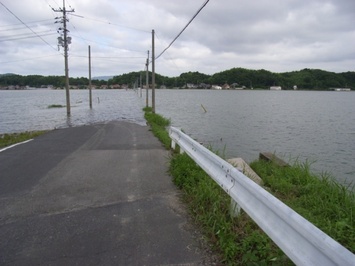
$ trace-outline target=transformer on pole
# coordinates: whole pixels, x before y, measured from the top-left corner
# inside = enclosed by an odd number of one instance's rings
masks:
[[[63,46],[64,50],[65,72],[65,80],[66,96],[66,100],[67,114],[69,117],[71,112],[70,109],[70,103],[69,82],[69,77],[68,60],[68,56],[69,44],[71,44],[71,37],[68,36],[67,23],[69,21],[67,18],[67,13],[70,12],[75,12],[74,9],[70,10],[66,10],[65,5],[65,0],[63,0],[63,8],[56,9],[58,10],[53,9],[54,12],[60,12],[62,13],[62,17],[58,17],[55,19],[59,19],[54,23],[59,23],[63,24],[63,27],[58,28],[58,32],[62,35],[56,39],[58,39],[58,49]]]

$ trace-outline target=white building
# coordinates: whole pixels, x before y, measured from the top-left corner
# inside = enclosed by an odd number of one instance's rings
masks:
[[[222,87],[217,85],[212,85],[212,89],[218,90],[222,90]]]

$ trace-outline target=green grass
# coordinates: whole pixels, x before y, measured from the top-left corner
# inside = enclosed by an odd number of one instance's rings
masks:
[[[190,212],[214,248],[221,256],[222,261],[229,265],[294,265],[283,253],[255,223],[243,212],[238,218],[232,218],[229,211],[230,201],[230,197],[186,154],[180,154],[174,156],[171,161],[169,170],[174,182],[179,188],[183,190],[184,198]]]
[[[170,162],[169,171],[176,186],[183,191],[183,197],[192,216],[212,246],[220,255],[222,261],[228,265],[293,265],[293,263],[254,222],[244,211],[236,218],[231,218],[229,210],[230,198],[188,155],[174,153]],[[290,167],[280,167],[272,163],[263,161],[254,161],[251,166],[263,180],[268,191],[293,209],[352,252],[355,252],[355,197],[351,189],[341,186],[327,175],[317,176],[311,173],[308,164],[295,164]],[[170,148],[170,140],[166,128],[171,122],[159,115],[152,113],[149,107],[145,112],[145,116],[152,129],[153,133],[163,142],[166,148]]]
[[[355,195],[352,188],[348,188],[337,183],[331,176],[324,174],[318,176],[311,173],[308,164],[295,163],[292,167],[278,167],[271,163],[262,161],[251,162],[251,167],[261,176],[265,184],[275,196],[334,239],[341,243],[345,247],[355,253]]]
[[[170,125],[170,120],[165,118],[162,116],[158,114],[152,113],[152,109],[149,107],[147,107],[142,110],[145,111],[145,118],[150,126],[153,133],[158,139],[162,142],[166,149],[170,149],[170,146],[171,140],[169,136],[168,132],[166,128]]]
[[[24,132],[20,133],[4,134],[0,135],[0,148],[1,148],[15,144],[21,142],[34,138],[47,132],[48,131],[34,131],[30,132]]]
[[[51,108],[61,108],[66,107],[64,105],[54,104],[48,106],[49,110]]]

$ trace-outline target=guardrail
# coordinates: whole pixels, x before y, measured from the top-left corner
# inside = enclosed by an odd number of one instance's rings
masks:
[[[283,251],[296,265],[351,265],[355,266],[355,255],[283,203],[236,169],[230,164],[213,153],[176,128],[170,127],[169,134],[172,141],[172,148],[175,148],[175,144],[179,145],[181,151],[185,152],[213,179],[231,196],[232,200],[236,202],[258,225]]]

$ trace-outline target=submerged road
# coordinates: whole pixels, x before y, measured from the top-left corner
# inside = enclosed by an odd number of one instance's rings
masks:
[[[0,153],[0,265],[193,265],[208,264],[209,259],[200,247],[199,236],[189,222],[179,198],[179,194],[167,172],[169,153],[152,134],[148,127],[126,122],[109,122],[111,123],[54,130],[27,143],[12,148]]]

